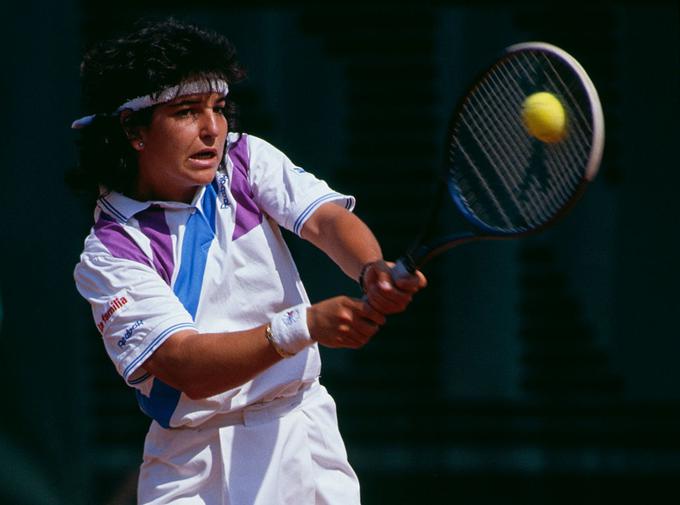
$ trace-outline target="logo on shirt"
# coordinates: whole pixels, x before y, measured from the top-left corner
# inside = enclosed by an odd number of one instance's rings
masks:
[[[103,332],[104,328],[115,312],[116,312],[122,308],[128,303],[128,299],[124,296],[120,296],[113,299],[110,303],[109,307],[101,316],[100,320],[97,324],[97,328],[98,328],[100,332]]]
[[[134,332],[134,330],[143,325],[143,321],[137,319],[131,327],[127,328],[125,332],[123,337],[118,340],[117,345],[122,348],[126,345],[128,341]]]
[[[218,171],[217,177],[219,196],[221,201],[220,208],[227,208],[230,204],[229,199],[227,193],[226,186],[228,182],[228,176],[224,173]]]

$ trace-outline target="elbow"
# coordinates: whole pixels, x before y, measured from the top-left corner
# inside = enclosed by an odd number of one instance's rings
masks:
[[[197,383],[196,379],[191,381],[187,381],[182,387],[177,388],[186,396],[190,399],[195,401],[199,400],[203,400],[208,398],[225,392],[243,385],[244,382],[224,383],[216,384],[210,381],[208,381],[204,384]]]
[[[157,349],[151,355],[142,366],[149,374],[193,400],[205,399],[209,395],[200,378],[196,373],[188,373],[192,368],[186,364],[186,341],[193,336],[194,332],[178,332],[170,337]]]
[[[187,378],[183,378],[177,374],[160,373],[152,373],[153,377],[192,400],[202,400],[212,395],[212,393],[205,388],[197,384],[195,380],[191,380]]]
[[[197,387],[194,385],[191,386],[187,385],[186,387],[180,388],[181,392],[190,399],[194,401],[203,400],[215,394],[214,392],[210,391],[205,388]]]
[[[196,382],[195,380],[178,389],[191,400],[201,400],[233,390],[237,389],[243,386],[250,378],[232,378],[232,380],[217,383],[208,379],[202,384]]]
[[[209,395],[197,390],[185,390],[181,392],[186,396],[193,401],[203,400],[204,399],[208,397]]]

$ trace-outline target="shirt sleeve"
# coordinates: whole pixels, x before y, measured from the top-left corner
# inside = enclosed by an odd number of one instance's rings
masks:
[[[250,162],[249,177],[255,200],[261,208],[280,225],[299,236],[305,223],[318,207],[327,202],[333,202],[352,211],[355,204],[355,197],[333,191],[326,182],[297,166],[282,152],[264,140],[248,135]]]
[[[193,319],[170,288],[155,271],[147,266],[131,260],[116,258],[109,255],[83,255],[74,272],[77,289],[90,304],[95,324],[103,339],[107,352],[118,372],[130,386],[138,386],[151,377],[140,367],[167,338],[180,329],[195,328]]]

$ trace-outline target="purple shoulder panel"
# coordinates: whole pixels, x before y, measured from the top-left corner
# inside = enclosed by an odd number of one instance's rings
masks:
[[[153,266],[150,260],[144,252],[139,246],[117,221],[104,212],[101,212],[97,221],[94,226],[94,231],[95,235],[109,251],[114,257],[118,258],[131,260],[149,266]]]
[[[153,266],[169,286],[170,285],[174,268],[174,258],[171,234],[165,218],[165,211],[161,208],[157,206],[152,206],[135,215],[136,218],[139,223],[141,232],[149,238],[153,255]]]
[[[233,166],[233,171],[231,185],[231,192],[237,204],[235,220],[235,226],[232,239],[234,241],[262,223],[263,215],[253,198],[253,194],[248,181],[248,174],[250,161],[247,146],[247,139],[246,135],[242,135],[229,149],[228,154]]]

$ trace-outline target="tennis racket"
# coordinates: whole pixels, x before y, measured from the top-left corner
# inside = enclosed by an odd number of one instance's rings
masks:
[[[597,174],[604,146],[604,120],[597,92],[586,72],[576,60],[562,49],[543,42],[530,42],[509,46],[497,61],[490,66],[470,88],[452,115],[445,144],[445,167],[438,187],[432,214],[413,247],[397,261],[391,275],[396,279],[407,276],[444,251],[464,243],[488,239],[509,239],[536,233],[552,225],[570,209]],[[535,129],[531,134],[522,113],[526,98],[538,92],[548,92],[560,102],[566,119],[558,140],[542,141],[535,137]],[[440,232],[453,217],[451,211],[444,208],[448,201],[464,219],[465,228],[452,233]]]

